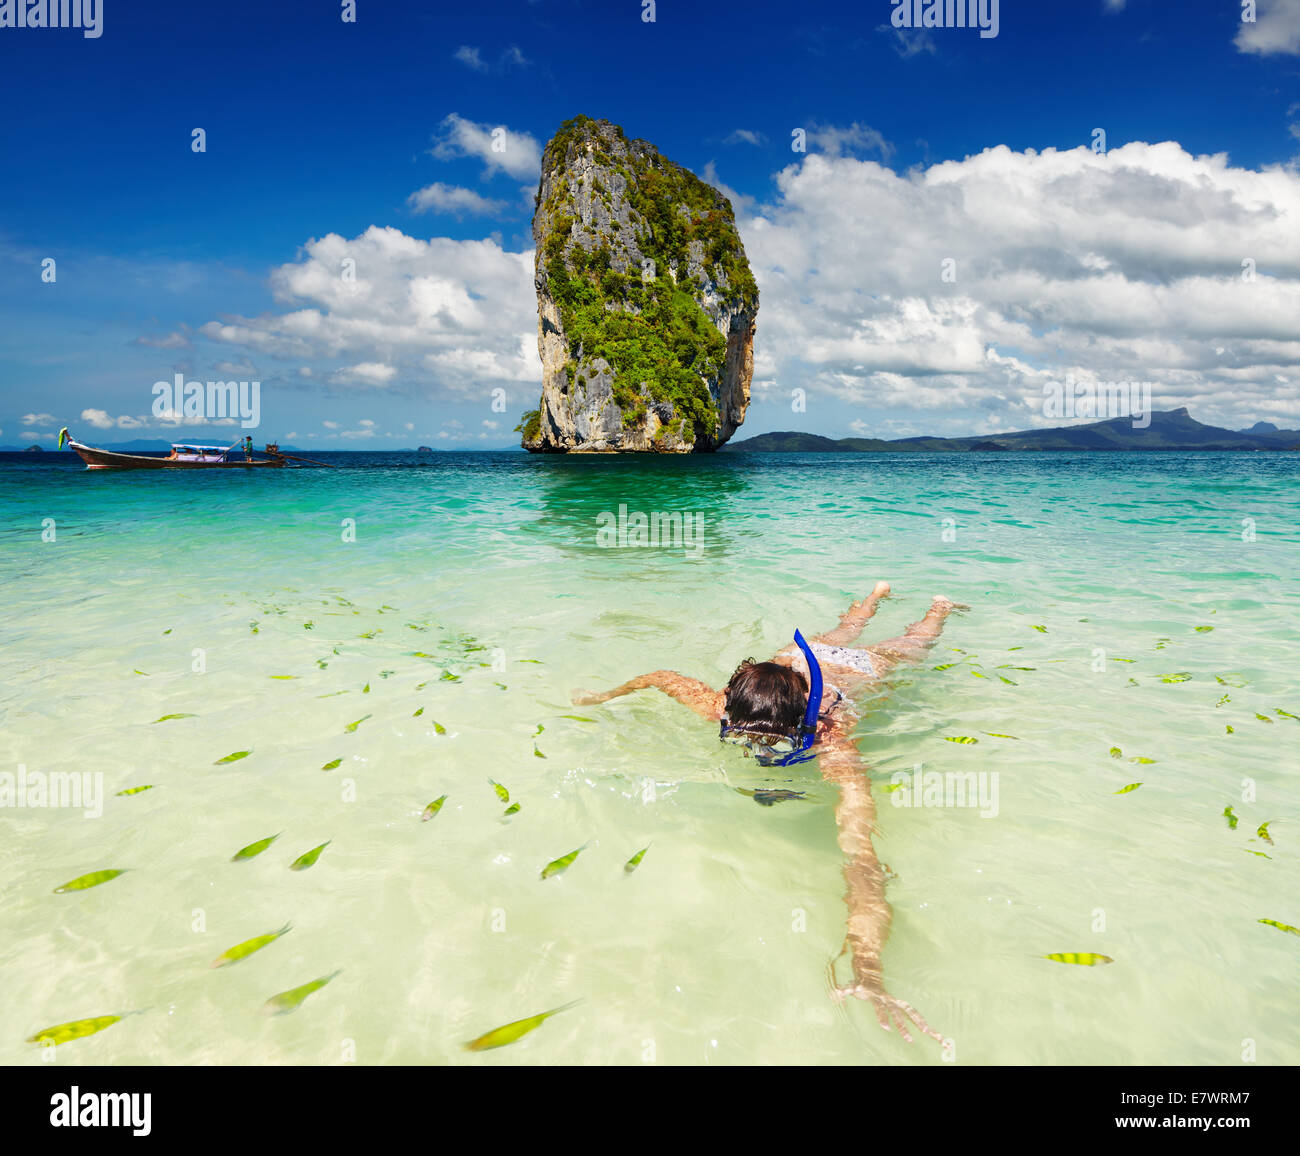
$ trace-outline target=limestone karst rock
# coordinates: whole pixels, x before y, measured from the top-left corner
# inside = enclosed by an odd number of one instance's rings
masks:
[[[742,423],[749,400],[758,294],[727,198],[642,140],[628,140],[619,126],[581,116],[564,123],[545,149],[533,227],[543,383],[539,408],[526,414],[519,428],[525,449],[543,452],[698,452],[718,449]]]

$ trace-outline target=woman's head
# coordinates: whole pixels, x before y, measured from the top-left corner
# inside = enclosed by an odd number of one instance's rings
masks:
[[[733,732],[779,736],[791,736],[797,732],[807,707],[808,685],[804,677],[794,669],[772,662],[755,663],[752,659],[746,659],[737,667],[725,689],[726,730]]]

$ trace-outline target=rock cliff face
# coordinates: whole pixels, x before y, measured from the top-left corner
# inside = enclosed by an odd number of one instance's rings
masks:
[[[541,452],[710,452],[725,443],[743,421],[749,400],[758,294],[727,198],[641,140],[627,140],[621,128],[606,121],[581,117],[565,122],[545,150],[533,224],[543,385],[539,408],[524,415],[520,428],[523,448]]]

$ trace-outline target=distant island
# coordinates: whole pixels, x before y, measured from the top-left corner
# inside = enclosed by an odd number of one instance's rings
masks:
[[[415,452],[420,453],[430,453],[434,452],[431,446],[420,445]]]
[[[541,453],[709,452],[726,442],[742,422],[749,402],[758,293],[728,198],[643,140],[629,139],[620,126],[580,115],[563,123],[544,150],[533,224],[542,388],[538,407],[524,414],[517,429],[523,449]]]
[[[1268,422],[1258,422],[1247,430],[1234,431],[1199,423],[1184,408],[1151,413],[1149,426],[1137,428],[1129,416],[1080,425],[958,438],[923,436],[898,439],[854,438],[834,439],[808,433],[788,431],[763,434],[726,445],[722,452],[826,453],[933,452],[1091,451],[1192,450],[1218,451],[1237,450],[1300,451],[1300,430],[1282,430]]]

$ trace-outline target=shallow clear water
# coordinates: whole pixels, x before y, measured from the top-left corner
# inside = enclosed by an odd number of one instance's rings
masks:
[[[58,1063],[941,1063],[939,1046],[882,1033],[866,1005],[830,1003],[825,964],[840,950],[845,914],[831,790],[810,764],[782,771],[756,767],[687,710],[653,692],[575,709],[568,694],[667,666],[721,685],[742,657],[767,658],[799,628],[819,632],[880,577],[894,585],[863,641],[899,633],[940,592],[967,603],[929,659],[865,705],[859,743],[877,784],[880,856],[894,872],[886,983],[954,1041],[957,1063],[1238,1063],[1249,1039],[1260,1063],[1300,1063],[1300,1011],[1292,995],[1300,940],[1257,919],[1300,925],[1296,756],[1300,709],[1295,646],[1300,635],[1300,458],[1283,455],[740,456],[663,460],[438,454],[339,457],[354,469],[257,473],[96,473],[51,465],[0,464],[0,569],[6,598],[0,665],[0,771],[100,773],[103,816],[53,806],[0,809],[0,1063],[41,1062],[27,1037],[51,1024],[134,1009],[145,1013],[53,1050]],[[997,815],[966,807],[899,807],[885,785],[912,767],[997,774]],[[600,547],[598,516],[619,507],[702,516],[703,549]],[[470,1055],[460,1046],[491,1027],[582,999],[510,1048]],[[209,968],[225,948],[292,921],[292,932],[235,967]],[[343,969],[290,1016],[260,1015],[268,996]],[[104,867],[129,870],[99,888],[54,895],[67,880]],[[763,808],[741,791],[778,784],[808,797]],[[1111,966],[1077,967],[1041,958],[1068,951],[1110,954]],[[591,841],[566,874],[540,881],[545,863]],[[282,831],[278,842],[250,862],[229,862],[236,849]],[[333,840],[309,871],[288,870],[295,856]],[[507,820],[489,776],[523,806]],[[446,792],[442,813],[423,824],[422,808]],[[634,875],[622,863],[650,844]]]

